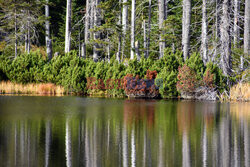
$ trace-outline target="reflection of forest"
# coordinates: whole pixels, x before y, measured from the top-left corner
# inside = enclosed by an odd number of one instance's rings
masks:
[[[155,114],[155,106],[156,102],[155,100],[151,100],[135,99],[133,100],[125,100],[124,105],[124,121],[125,121],[127,125],[129,125],[133,123],[137,123],[146,121],[147,124],[150,128],[154,126]]]
[[[63,118],[47,117],[32,119],[24,116],[20,119],[8,117],[8,121],[3,120],[0,116],[0,166],[107,166],[205,166],[249,166],[250,153],[249,142],[250,136],[249,129],[250,127],[248,107],[247,103],[241,104],[221,104],[213,102],[189,102],[161,103],[151,100],[125,100],[119,108],[107,109],[100,108],[94,115],[92,111],[80,113],[79,115],[67,114]]]

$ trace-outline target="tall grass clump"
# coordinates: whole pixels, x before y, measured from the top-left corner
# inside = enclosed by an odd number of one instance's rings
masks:
[[[34,83],[26,84],[22,84],[14,83],[9,81],[5,82],[6,81],[2,81],[0,84],[0,94],[29,94],[48,95],[62,95],[66,93],[63,87],[62,86],[58,86],[54,84],[50,83],[42,83],[38,84]]]
[[[230,89],[230,100],[237,101],[250,101],[250,83],[239,83],[235,85]]]

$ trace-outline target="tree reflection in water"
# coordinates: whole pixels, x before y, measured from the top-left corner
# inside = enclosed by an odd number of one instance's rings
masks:
[[[32,99],[40,102],[34,103],[35,108],[26,107],[17,107],[9,101],[0,100],[0,166],[112,166],[140,166],[144,167],[151,166],[243,166],[249,166],[250,153],[249,140],[250,115],[248,109],[250,103],[228,103],[206,102],[178,101],[132,100],[80,99],[74,100],[75,98],[69,100],[66,98],[58,102],[58,99],[51,98],[47,101],[43,98],[37,97]],[[39,104],[45,102],[50,102],[51,106],[51,110]],[[20,98],[23,100],[21,104],[25,104],[25,99]],[[51,102],[55,99],[55,103]],[[71,105],[63,105],[67,103]]]

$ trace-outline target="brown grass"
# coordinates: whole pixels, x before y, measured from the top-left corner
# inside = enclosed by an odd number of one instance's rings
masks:
[[[238,83],[237,85],[233,86],[230,90],[230,100],[235,101],[250,101],[250,83]]]
[[[0,82],[0,94],[30,94],[47,95],[63,95],[65,92],[64,88],[61,86],[57,86],[53,84],[49,83],[43,84],[18,84],[14,83],[7,81],[9,82]]]

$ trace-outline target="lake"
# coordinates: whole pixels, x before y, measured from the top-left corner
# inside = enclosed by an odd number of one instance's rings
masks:
[[[167,166],[171,167],[176,166],[183,166],[187,167],[196,166],[243,166],[250,167],[250,103],[241,103],[237,102],[231,103],[188,101],[150,100],[90,98],[67,96],[61,97],[17,96],[0,96],[0,166],[6,167],[11,166],[16,166],[20,167],[25,166],[51,166],[56,167],[69,166],[103,166],[107,167],[132,166],[144,167],[149,166],[155,167]]]

